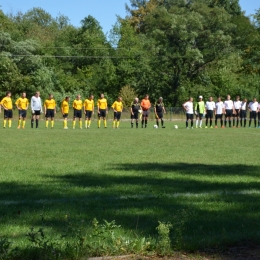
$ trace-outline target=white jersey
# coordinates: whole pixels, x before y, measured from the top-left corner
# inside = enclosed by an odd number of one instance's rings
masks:
[[[242,102],[241,105],[241,110],[246,110],[247,102]]]
[[[248,108],[252,111],[257,111],[258,107],[258,102],[250,102],[248,106]]]
[[[206,110],[212,110],[212,112],[215,108],[215,102],[213,101],[207,101],[206,104]]]
[[[216,102],[215,106],[216,110],[216,114],[220,115],[223,114],[224,103],[221,101],[217,102]]]
[[[41,99],[42,98],[38,97],[33,96],[31,99],[31,110],[34,111],[42,111],[42,104]]]
[[[233,108],[233,101],[231,100],[227,100],[224,102],[224,106],[226,110],[232,110]]]
[[[187,109],[186,112],[188,114],[193,114],[194,113],[193,110],[193,102],[187,101],[188,102],[184,103],[184,107]]]
[[[237,109],[241,109],[242,102],[240,100],[238,101],[234,101],[234,108]]]

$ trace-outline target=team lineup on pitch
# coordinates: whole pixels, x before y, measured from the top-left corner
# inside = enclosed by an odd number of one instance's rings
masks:
[[[260,128],[260,105],[254,97],[248,104],[246,98],[241,101],[239,95],[234,102],[228,94],[224,103],[219,96],[216,103],[211,96],[205,104],[202,96],[199,96],[199,101],[194,104],[192,96],[182,106],[186,114],[186,128],[189,129],[188,125],[190,120],[190,128],[193,129],[194,125],[194,114],[196,117],[196,128],[202,128],[203,118],[206,117],[204,128],[218,128],[218,121],[221,128],[232,127],[232,118],[233,120],[233,127],[246,127],[247,121],[247,110],[250,114],[248,127],[251,127],[253,120],[255,128]],[[38,90],[29,102],[24,91],[21,96],[15,103],[18,113],[19,119],[17,129],[25,128],[27,112],[30,104],[32,115],[31,118],[31,128],[39,127],[40,114],[44,113],[46,119],[44,127],[49,128],[49,119],[51,124],[51,128],[54,128],[54,122],[57,106],[56,102],[51,93],[42,106],[41,96]],[[91,122],[95,110],[94,97],[91,93],[88,98],[83,102],[80,95],[77,95],[72,105],[73,111],[73,119],[72,128],[75,129],[77,118],[79,123],[79,128],[82,129],[82,117],[84,112],[85,118],[85,129],[90,128]],[[137,129],[141,120],[141,128],[147,128],[149,112],[152,106],[147,93],[140,103],[136,96],[131,104],[130,112],[131,124],[131,128],[134,128],[134,122]],[[8,128],[11,128],[13,115],[13,106],[11,96],[11,92],[7,92],[5,97],[1,100],[1,106],[4,110],[4,117],[3,126],[5,129],[8,121]],[[102,93],[97,102],[98,128],[100,128],[102,119],[105,128],[107,128],[108,101]],[[161,122],[161,127],[165,129],[163,116],[166,112],[162,97],[159,97],[154,106],[154,112],[156,123],[153,128],[159,128],[159,122]],[[118,97],[111,107],[114,113],[113,120],[113,128],[119,128],[121,116],[123,109],[122,97]],[[68,118],[70,106],[69,102],[71,98],[67,95],[61,104],[61,111],[63,118],[63,129],[68,130]],[[174,125],[174,128],[178,129],[178,125]],[[212,124],[215,117],[215,125]]]

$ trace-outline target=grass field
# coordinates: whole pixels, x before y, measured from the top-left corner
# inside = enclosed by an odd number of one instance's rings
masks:
[[[177,249],[192,250],[209,247],[219,247],[246,240],[260,243],[260,168],[259,151],[260,129],[245,128],[233,129],[185,129],[185,122],[178,122],[179,129],[173,129],[173,122],[165,122],[166,129],[153,129],[153,122],[149,123],[147,129],[130,129],[130,122],[122,122],[119,129],[112,129],[109,121],[107,129],[95,127],[97,122],[93,122],[90,129],[75,129],[63,130],[61,121],[56,122],[55,129],[45,129],[44,121],[40,121],[40,129],[30,129],[28,120],[25,130],[17,130],[15,120],[11,129],[0,129],[0,157],[1,161],[0,204],[0,238],[8,238],[15,246],[24,247],[29,244],[26,235],[32,227],[43,228],[49,237],[58,237],[68,228],[68,224],[85,229],[87,233],[94,218],[100,221],[106,220],[122,226],[122,233],[132,236],[156,239],[158,221],[173,224],[170,235],[172,247]]]

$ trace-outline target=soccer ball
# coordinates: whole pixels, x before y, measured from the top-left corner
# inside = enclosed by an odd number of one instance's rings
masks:
[[[156,125],[154,125],[154,128],[157,129],[159,127]]]
[[[137,111],[140,113],[141,115],[143,111],[141,109]]]
[[[177,129],[178,129],[178,125],[174,125],[174,128]]]

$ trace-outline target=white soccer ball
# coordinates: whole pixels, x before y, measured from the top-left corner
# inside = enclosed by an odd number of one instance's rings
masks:
[[[174,128],[177,129],[178,129],[178,125],[174,125]]]
[[[137,111],[140,113],[141,115],[143,111],[141,109]]]
[[[157,129],[159,127],[157,125],[153,125],[155,126],[153,127]]]

